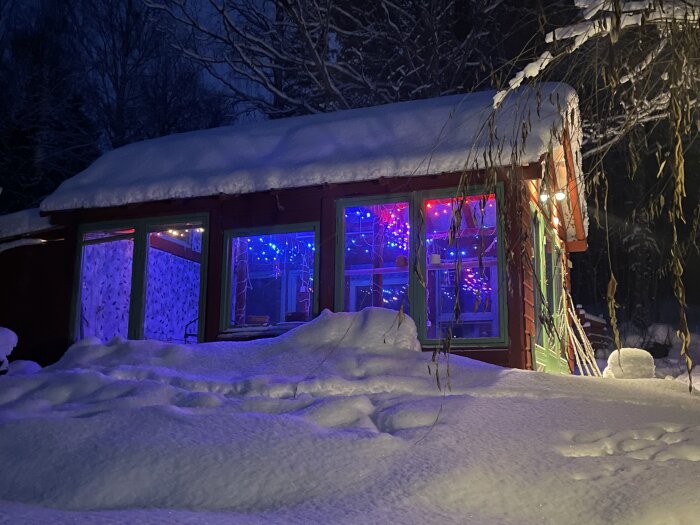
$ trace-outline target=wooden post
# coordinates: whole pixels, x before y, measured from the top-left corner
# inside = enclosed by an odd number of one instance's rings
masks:
[[[383,307],[383,274],[375,271],[378,269],[382,269],[384,260],[383,258],[384,242],[384,225],[381,220],[378,212],[377,217],[373,223],[372,261],[373,268],[371,294],[372,300],[372,306]]]

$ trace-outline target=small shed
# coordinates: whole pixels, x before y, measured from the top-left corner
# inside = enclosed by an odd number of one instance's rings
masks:
[[[587,220],[580,157],[580,127],[576,93],[564,84],[546,84],[511,94],[497,111],[493,109],[493,92],[483,92],[240,125],[180,134],[128,145],[103,155],[89,168],[65,182],[41,203],[41,212],[62,231],[73,265],[69,292],[61,290],[62,309],[71,314],[63,333],[70,341],[90,336],[106,341],[116,336],[179,342],[238,340],[277,335],[314,317],[323,309],[353,312],[372,305],[405,311],[416,321],[422,346],[428,351],[450,340],[451,351],[506,366],[568,372],[568,253],[586,249]]]

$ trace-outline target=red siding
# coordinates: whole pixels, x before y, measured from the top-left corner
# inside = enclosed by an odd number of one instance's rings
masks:
[[[19,339],[17,346],[11,355],[11,360],[26,359],[33,360],[44,366],[54,363],[60,358],[71,343],[69,334],[70,308],[72,298],[75,248],[74,237],[63,230],[48,232],[37,237],[52,240],[44,244],[19,247],[0,253],[0,273],[2,277],[0,299],[0,324],[16,332]]]
[[[55,222],[73,225],[79,223],[135,218],[181,215],[206,212],[210,213],[205,332],[205,340],[215,340],[219,332],[221,293],[221,280],[224,244],[223,237],[225,230],[307,222],[320,222],[320,283],[317,284],[320,308],[333,308],[335,298],[336,198],[395,193],[454,187],[459,183],[460,173],[402,178],[387,178],[371,181],[262,192],[236,196],[222,196],[139,204],[106,209],[77,210],[72,212],[61,212],[54,215]],[[503,210],[509,217],[506,238],[510,250],[506,269],[509,349],[454,349],[471,357],[501,365],[522,368],[531,367],[529,340],[534,324],[533,301],[531,281],[525,274],[522,259],[523,236],[529,231],[529,213],[523,205],[525,188],[521,182],[509,183],[503,173],[499,178],[504,181],[506,205]],[[53,308],[52,312],[68,312],[72,285],[72,267],[74,244],[62,258],[70,261],[71,275],[66,289],[60,295],[63,306]],[[469,175],[471,185],[484,181],[483,172],[474,172]],[[517,172],[521,178],[530,179],[537,170],[526,168]],[[67,320],[62,320],[62,334],[67,334]]]

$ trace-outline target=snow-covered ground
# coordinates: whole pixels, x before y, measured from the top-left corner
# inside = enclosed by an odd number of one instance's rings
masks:
[[[685,382],[667,379],[612,379],[557,376],[501,368],[454,356],[450,363],[452,391],[445,395],[436,389],[434,365],[429,375],[430,355],[419,352],[411,319],[399,324],[396,312],[372,308],[357,314],[322,314],[318,319],[276,339],[244,343],[220,343],[182,346],[163,343],[113,341],[105,345],[86,340],[73,346],[58,364],[35,373],[26,365],[11,364],[11,374],[0,379],[0,523],[219,524],[359,523],[512,525],[546,524],[693,525],[700,522],[700,396],[688,393]]]

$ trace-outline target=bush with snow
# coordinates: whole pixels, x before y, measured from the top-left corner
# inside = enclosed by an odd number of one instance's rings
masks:
[[[655,377],[655,364],[652,356],[647,350],[636,348],[622,348],[611,353],[608,359],[607,365],[603,373],[603,377],[619,379],[649,379]]]

